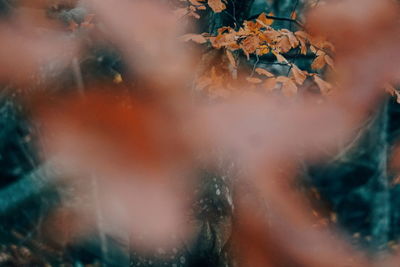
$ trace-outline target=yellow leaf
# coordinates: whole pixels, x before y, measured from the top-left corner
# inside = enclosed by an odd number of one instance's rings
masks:
[[[270,72],[262,68],[257,68],[256,67],[255,72],[261,75],[264,75],[268,77],[274,77],[274,75]]]
[[[298,85],[302,85],[307,77],[305,73],[299,69],[296,65],[293,64],[292,67],[291,71],[293,75],[293,77],[295,81]]]
[[[186,34],[182,36],[181,35],[180,40],[185,42],[190,41],[192,41],[199,44],[203,44],[207,42],[207,40],[203,35],[197,34]]]
[[[117,84],[122,83],[123,81],[121,74],[117,73],[114,75],[114,77],[113,82]]]
[[[257,55],[261,55],[259,56],[263,55],[268,54],[270,51],[269,47],[266,45],[261,45],[257,50]]]
[[[226,5],[221,1],[223,0],[208,0],[208,4],[212,10],[216,13],[219,13],[226,9]]]
[[[231,65],[235,68],[237,67],[237,65],[233,55],[231,51],[230,50],[226,50],[226,54],[229,61]]]

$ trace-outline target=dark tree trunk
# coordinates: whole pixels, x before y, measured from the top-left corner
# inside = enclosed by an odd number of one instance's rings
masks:
[[[314,183],[320,191],[322,196],[327,200],[333,211],[337,213],[338,223],[350,234],[357,238],[355,242],[376,252],[386,248],[390,232],[390,191],[387,170],[388,140],[387,136],[388,122],[388,110],[386,101],[376,113],[372,115],[362,127],[352,141],[341,149],[340,153],[324,166],[311,167],[311,175]]]

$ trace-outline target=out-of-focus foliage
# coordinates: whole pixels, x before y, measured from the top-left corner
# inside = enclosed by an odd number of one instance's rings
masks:
[[[323,217],[296,186],[303,164],[322,164],[338,153],[338,144],[348,144],[357,133],[357,128],[384,99],[383,85],[396,82],[400,57],[397,53],[399,41],[398,5],[390,0],[350,0],[320,4],[316,0],[302,6],[310,8],[308,15],[298,14],[297,4],[288,17],[280,17],[270,10],[250,16],[253,1],[197,0],[163,1],[85,0],[81,1],[22,1],[0,26],[0,79],[19,93],[19,98],[36,128],[35,146],[40,152],[38,157],[51,171],[42,171],[22,178],[0,192],[12,204],[29,201],[33,195],[49,191],[53,205],[49,204],[38,214],[31,211],[37,223],[20,228],[31,230],[22,234],[18,230],[5,234],[9,240],[19,240],[20,246],[8,244],[1,246],[0,264],[55,266],[63,261],[80,266],[82,261],[74,262],[77,244],[87,244],[104,264],[140,266],[299,266],[398,266],[398,256],[373,257],[355,248],[335,230],[337,215],[334,211]],[[9,225],[26,216],[7,217],[7,211],[15,209],[11,204],[2,206],[3,216]],[[387,195],[381,194],[388,182],[379,180],[375,188],[381,203],[388,202]],[[37,185],[34,193],[18,189],[29,183]],[[317,200],[321,198],[317,189],[311,187],[310,194]],[[376,238],[382,232],[379,226],[370,231]],[[380,212],[371,214],[371,221],[379,221]],[[395,95],[400,94],[388,84],[386,89]],[[281,27],[279,22],[290,23],[289,29]],[[21,193],[10,197],[13,187]],[[99,264],[93,257],[87,263]],[[223,25],[226,17],[230,19],[229,25]],[[239,18],[238,13],[249,16]],[[124,262],[128,254],[130,263]]]

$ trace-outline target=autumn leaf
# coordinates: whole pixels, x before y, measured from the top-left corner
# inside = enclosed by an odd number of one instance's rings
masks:
[[[212,10],[216,13],[219,13],[226,9],[226,5],[221,1],[223,0],[208,0],[208,4]]]
[[[295,81],[298,85],[302,85],[307,77],[305,73],[299,69],[296,65],[293,64],[292,67],[291,71],[294,79]]]
[[[287,59],[279,53],[274,51],[272,53],[275,55],[278,61],[278,62],[283,63],[288,63]]]
[[[268,78],[270,79],[266,79],[264,83],[264,86],[267,91],[271,91],[275,89],[277,81],[276,78]]]
[[[281,52],[286,53],[292,48],[292,46],[289,40],[288,36],[285,35],[281,37],[278,43],[278,47],[279,47]]]
[[[270,78],[275,76],[270,72],[262,68],[257,68],[256,67],[255,72],[261,75],[264,75]]]
[[[284,76],[280,76],[276,78],[276,82],[280,82],[282,85],[282,87],[281,88],[284,95],[289,97],[292,96],[297,93],[298,88],[297,87],[295,83],[291,78]]]
[[[298,39],[296,37],[292,32],[289,32],[287,35],[288,38],[292,48],[294,48],[298,47],[300,43]]]
[[[263,55],[268,54],[270,51],[269,47],[266,45],[261,45],[257,50],[257,55],[261,55],[259,56]]]
[[[317,84],[321,91],[321,93],[326,94],[331,90],[332,86],[331,84],[327,82],[322,79],[317,75],[314,75],[314,80],[316,84]]]
[[[296,85],[291,79],[287,79],[286,81],[282,83],[282,91],[284,95],[289,97],[295,95],[297,93],[298,89]]]
[[[200,6],[203,5],[199,2],[195,0],[189,0],[190,3],[195,6]]]
[[[266,27],[270,26],[274,21],[273,19],[269,19],[265,13],[261,13],[263,14],[260,14],[256,20],[259,23],[263,26]],[[274,15],[272,12],[268,14],[268,16],[272,16]]]
[[[203,35],[199,34],[186,34],[182,36],[181,35],[180,40],[185,42],[190,41],[192,41],[199,44],[203,44],[207,42],[207,40]]]
[[[325,56],[324,58],[326,63],[333,69],[335,69],[333,60],[329,55],[325,55]]]
[[[258,84],[262,82],[262,80],[258,78],[251,77],[247,77],[246,79],[249,83]]]
[[[242,43],[242,48],[245,53],[248,54],[254,53],[258,47],[260,42],[260,40],[258,36],[248,36]]]
[[[325,55],[322,54],[322,55],[317,56],[313,62],[311,66],[312,68],[312,69],[316,70],[321,69],[326,65]]]

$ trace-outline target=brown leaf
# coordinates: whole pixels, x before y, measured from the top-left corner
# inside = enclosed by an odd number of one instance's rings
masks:
[[[219,13],[226,9],[226,5],[220,0],[208,0],[208,4],[210,7],[215,13]]]

